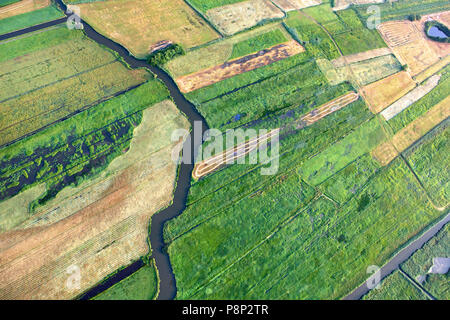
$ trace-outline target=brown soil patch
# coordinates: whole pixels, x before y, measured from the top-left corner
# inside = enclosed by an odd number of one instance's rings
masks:
[[[330,114],[339,110],[343,108],[353,102],[359,99],[359,95],[355,92],[350,92],[335,99],[315,109],[306,115],[301,118],[301,121],[307,125],[310,125]]]
[[[386,78],[365,86],[363,89],[365,96],[369,103],[371,111],[374,113],[379,113],[408,92],[415,88],[416,84],[408,73],[404,71],[402,71]]]
[[[381,165],[386,165],[392,161],[398,154],[398,152],[403,152],[427,133],[444,120],[450,116],[450,96],[449,96],[435,106],[425,114],[418,118],[394,135],[390,141],[382,144],[373,150],[372,154],[376,160],[380,162]]]
[[[375,49],[351,55],[349,55],[332,60],[333,65],[337,68],[342,67],[344,67],[347,63],[349,64],[371,59],[381,56],[392,54],[392,50],[389,48],[378,48],[380,49]]]
[[[142,124],[138,127],[129,152],[115,159],[99,177],[85,182],[77,187],[65,189],[52,201],[18,228],[0,235],[0,299],[67,299],[72,298],[96,284],[107,275],[147,253],[148,247],[147,241],[149,220],[152,214],[169,203],[172,197],[176,167],[171,158],[174,143],[170,143],[170,133],[175,128],[188,127],[187,121],[181,116],[172,102],[163,102],[145,110]],[[80,268],[81,284],[80,289],[69,289],[66,284],[69,276],[66,269],[73,264]]]
[[[233,163],[237,159],[244,157],[252,151],[256,150],[260,145],[262,143],[271,139],[275,135],[279,133],[279,129],[274,129],[267,133],[259,136],[235,147],[226,150],[220,154],[207,159],[200,162],[195,165],[193,172],[193,178],[198,179],[216,170],[224,165],[228,163]]]
[[[46,7],[50,5],[50,0],[24,0],[1,8],[0,9],[0,19],[2,19],[13,16],[29,12]]]
[[[279,9],[269,0],[248,0],[211,9],[206,12],[206,15],[211,22],[225,35],[231,35],[243,30],[250,28],[256,25],[261,21],[268,19],[280,18],[284,17],[283,12]]]
[[[185,93],[190,92],[215,83],[242,73],[256,69],[284,59],[299,53],[304,52],[304,48],[294,40],[271,47],[254,54],[248,55],[244,57],[232,60],[223,64],[213,67],[188,75],[177,78],[176,81],[181,91]]]

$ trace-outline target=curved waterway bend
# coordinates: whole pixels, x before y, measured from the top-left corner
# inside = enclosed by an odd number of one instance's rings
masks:
[[[193,167],[193,159],[195,151],[198,147],[195,142],[191,144],[191,164],[187,164],[183,163],[178,166],[176,181],[172,204],[163,210],[153,215],[151,219],[150,232],[150,241],[152,253],[152,258],[154,259],[159,276],[159,292],[158,299],[167,300],[176,298],[176,286],[175,279],[163,238],[163,225],[169,220],[181,214],[186,207],[186,201],[190,186]],[[147,68],[152,72],[164,83],[177,107],[187,118],[191,125],[191,137],[195,134],[202,136],[204,132],[208,127],[204,119],[192,104],[184,97],[171,77],[164,71],[132,56],[126,48],[100,34],[96,31],[85,21],[81,20],[83,24],[85,34],[91,39],[100,44],[118,53],[123,60],[132,68]],[[139,269],[142,265],[142,261],[138,261],[117,273],[109,279],[84,293],[80,299],[88,299],[96,295]],[[45,23],[21,30],[2,35],[0,35],[0,40],[4,40],[39,30],[65,22],[67,18],[63,18]],[[55,0],[62,10],[66,13],[67,6],[60,0]],[[202,124],[201,129],[194,125],[194,121],[200,121]],[[193,131],[199,129],[202,130],[201,134]],[[193,141],[195,139],[186,139],[186,142]]]

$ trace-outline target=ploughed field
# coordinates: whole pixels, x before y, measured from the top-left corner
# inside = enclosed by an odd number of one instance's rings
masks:
[[[177,166],[172,159],[172,150],[177,143],[170,140],[172,130],[189,128],[188,122],[169,98],[169,91],[146,69],[131,70],[112,52],[89,40],[81,31],[71,30],[62,25],[2,42],[0,46],[1,82],[2,145],[0,152],[0,296],[5,299],[66,299],[73,298],[95,285],[108,275],[148,254],[148,224],[152,214],[171,203]],[[110,297],[154,298],[157,291],[156,279],[144,270],[153,267],[153,261],[145,258],[146,266],[133,278],[125,282],[133,284],[121,289],[119,284],[109,292]],[[80,286],[67,286],[69,274],[77,270],[81,273]]]

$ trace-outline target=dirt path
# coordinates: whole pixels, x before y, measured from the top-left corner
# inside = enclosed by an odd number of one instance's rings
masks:
[[[193,178],[198,179],[214,171],[224,165],[230,163],[234,163],[234,161],[245,156],[256,149],[260,144],[270,139],[274,136],[279,133],[279,129],[275,129],[263,135],[257,137],[246,142],[233,148],[226,150],[220,154],[207,159],[195,165],[193,173]]]

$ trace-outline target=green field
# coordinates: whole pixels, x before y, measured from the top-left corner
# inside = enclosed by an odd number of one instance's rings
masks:
[[[377,4],[377,6],[381,11],[381,21],[394,20],[398,20],[407,19],[411,14],[418,15],[424,15],[437,12],[449,10],[450,8],[450,3],[445,0],[400,0],[391,3],[387,2],[381,4]],[[362,21],[366,21],[372,13],[367,11],[367,8],[371,5],[363,5],[355,7],[355,8]]]
[[[267,184],[245,196],[226,205],[208,218],[196,222],[196,228],[187,230],[168,246],[177,280],[178,298],[211,299],[256,299],[263,296],[269,299],[307,299],[340,298],[365,279],[367,266],[372,264],[381,265],[404,243],[439,215],[429,204],[405,164],[399,160],[378,173],[354,198],[341,207],[322,197],[315,200],[306,194],[313,195],[312,188],[301,181],[295,166],[290,172],[280,173]],[[207,201],[207,197],[192,204],[198,207],[200,202]],[[224,201],[216,198],[215,204]],[[220,189],[210,197],[220,193]],[[285,203],[287,197],[292,200]]]
[[[195,8],[203,13],[205,13],[210,9],[222,6],[236,3],[244,1],[245,0],[187,0],[186,2],[190,3]]]
[[[139,270],[93,298],[93,300],[152,300],[156,298],[158,287],[158,282],[157,273],[152,259],[149,265],[146,265]]]
[[[232,54],[230,59],[238,58],[273,46],[287,41],[287,38],[280,29],[275,29],[266,33],[253,37],[234,44]]]
[[[253,78],[255,82],[237,89],[232,81],[212,85],[207,89],[210,98],[215,93],[218,97],[199,104],[198,103],[199,98],[192,98],[195,92],[187,96],[197,104],[198,109],[211,127],[226,129],[238,126],[286,109],[302,105],[304,113],[338,96],[338,92],[343,94],[343,88],[348,88],[347,83],[336,86],[330,86],[313,60],[307,60],[286,70],[279,70],[278,74],[259,80]],[[233,86],[226,87],[229,83]],[[245,77],[250,80],[250,76]],[[272,92],[277,92],[276,96]],[[224,91],[226,94],[221,95]]]
[[[104,168],[116,157],[122,154],[127,148],[133,135],[133,130],[140,122],[142,118],[142,110],[156,103],[168,98],[168,91],[158,80],[151,80],[137,88],[101,103],[66,120],[58,123],[16,143],[0,149],[0,200],[8,199],[24,190],[41,183],[46,183],[46,192],[31,204],[31,210],[53,198],[59,191],[71,184],[77,185],[82,181],[98,173]],[[8,229],[21,222],[7,219],[2,222],[2,228]]]
[[[336,42],[338,46],[344,55],[348,55],[366,51],[379,48],[386,47],[386,45],[377,31],[368,29],[362,22],[357,15],[352,9],[333,12],[329,4],[323,4],[323,5],[307,8],[302,11],[309,17],[311,17],[315,20],[329,32]]]
[[[394,271],[394,272],[384,279],[380,284],[381,287],[378,289],[373,289],[366,295],[361,299],[366,300],[428,300],[428,297],[411,283],[398,271]]]
[[[427,274],[430,268],[433,264],[433,258],[442,257],[446,258],[450,257],[450,249],[449,245],[450,237],[450,224],[446,224],[441,231],[416,252],[405,262],[400,267],[415,280],[420,276],[426,276],[426,279],[421,284],[432,296],[440,300],[449,300],[450,298],[449,273],[445,274]]]
[[[349,164],[319,185],[319,189],[328,196],[339,203],[343,204],[359,192],[366,184],[380,169],[380,165],[369,154],[365,154]]]
[[[65,16],[55,5],[50,5],[50,6],[40,9],[22,14],[5,18],[0,20],[0,34],[3,34],[33,26],[39,24],[49,21],[54,20],[61,18]]]
[[[364,154],[369,152],[379,144],[385,141],[386,137],[378,120],[373,118],[356,129],[340,141],[336,143],[331,147],[322,152],[305,162],[300,171],[305,178],[307,182],[315,186],[323,182]]]
[[[87,109],[103,101],[140,84],[153,76],[146,70],[131,70],[110,51],[105,49],[86,37],[82,31],[69,30],[64,26],[59,26],[42,32],[0,43],[1,52],[0,57],[0,128],[1,135],[0,144],[1,146],[26,136],[79,111]],[[17,109],[18,104],[23,107]]]
[[[191,50],[188,50],[185,55],[176,58],[170,61],[164,66],[174,78],[193,73],[205,69],[222,64],[232,59],[236,58],[263,50],[280,43],[290,40],[292,39],[285,29],[280,23],[271,23],[236,35],[232,37],[224,38],[218,40]]]
[[[330,38],[323,29],[322,29],[310,19],[303,15],[298,11],[293,11],[288,13],[288,17],[285,21],[285,25],[294,38],[304,45],[307,51],[313,56],[325,58],[331,60],[339,57],[340,55],[337,49]]]
[[[450,156],[448,151],[450,147],[449,142],[449,137],[450,133],[449,128],[450,119],[447,119],[438,126],[428,133],[421,139],[403,154],[417,175],[436,205],[440,207],[447,207],[450,201],[449,174],[448,167],[450,160]]]

